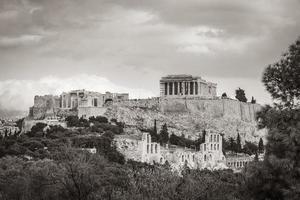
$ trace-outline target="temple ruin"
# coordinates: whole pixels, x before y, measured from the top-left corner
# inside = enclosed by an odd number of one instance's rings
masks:
[[[183,97],[193,97],[212,98],[216,97],[216,90],[217,84],[215,83],[208,82],[200,77],[199,76],[185,75],[169,75],[161,78],[160,83],[160,97],[174,98]]]

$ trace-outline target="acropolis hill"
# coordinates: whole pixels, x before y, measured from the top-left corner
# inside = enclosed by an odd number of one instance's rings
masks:
[[[104,94],[82,90],[75,90],[55,97],[51,95],[35,97],[34,105],[30,110],[30,114],[25,123],[25,128],[27,123],[27,131],[30,127],[33,120],[43,120],[49,117],[64,117],[68,115],[76,115],[86,117],[97,115],[102,115],[108,117],[109,119],[113,118],[125,123],[127,127],[143,129],[152,128],[155,118],[159,129],[165,122],[168,126],[169,132],[181,136],[182,134],[186,137],[192,139],[196,139],[201,133],[203,129],[211,129],[223,134],[226,139],[231,136],[235,138],[238,131],[241,136],[243,141],[256,141],[265,135],[265,130],[257,130],[255,118],[256,112],[260,110],[261,106],[257,104],[246,103],[231,99],[223,99],[217,96],[216,92],[217,84],[208,82],[199,77],[194,77],[190,75],[171,75],[162,78],[160,81],[160,97],[145,99],[129,99],[127,94],[118,94],[108,93]]]

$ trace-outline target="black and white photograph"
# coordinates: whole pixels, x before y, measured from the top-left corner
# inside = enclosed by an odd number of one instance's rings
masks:
[[[0,0],[0,200],[300,200],[300,0],[71,0]]]

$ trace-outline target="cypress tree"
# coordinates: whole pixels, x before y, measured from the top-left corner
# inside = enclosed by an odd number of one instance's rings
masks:
[[[202,143],[205,143],[206,132],[205,128],[202,133]]]
[[[156,118],[154,121],[154,125],[153,132],[156,136],[157,134],[157,127]]]
[[[264,151],[264,146],[262,138],[260,138],[258,145],[258,149],[259,153],[263,153]]]
[[[236,141],[236,152],[241,152],[241,148],[242,150],[241,146],[241,142],[239,133],[238,133]]]
[[[229,150],[234,151],[232,152],[236,152],[236,145],[234,140],[231,136],[229,139]]]
[[[160,132],[160,143],[163,144],[168,143],[169,139],[169,135],[166,123],[162,126],[162,128]]]

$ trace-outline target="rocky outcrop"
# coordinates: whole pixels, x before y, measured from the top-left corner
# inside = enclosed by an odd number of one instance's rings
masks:
[[[158,130],[165,122],[168,126],[169,132],[180,136],[180,135],[184,134],[186,138],[195,139],[201,134],[203,129],[211,129],[224,134],[225,138],[233,137],[236,138],[238,132],[239,132],[243,141],[258,141],[260,137],[264,137],[266,130],[258,130],[256,126],[255,113],[262,107],[257,104],[243,103],[235,100],[227,99],[163,99],[159,100],[155,99],[150,99],[146,102],[145,100],[139,102],[139,100],[119,103],[116,103],[108,108],[105,114],[108,118],[114,118],[125,123],[129,126],[140,128],[152,128],[155,118],[157,121],[157,126]]]

